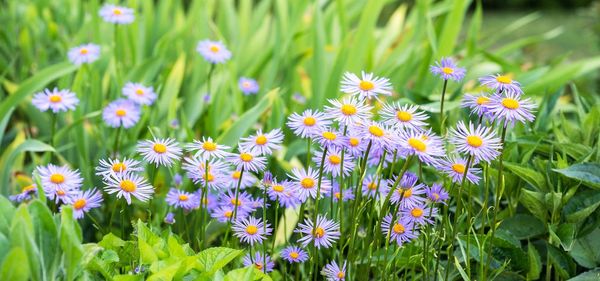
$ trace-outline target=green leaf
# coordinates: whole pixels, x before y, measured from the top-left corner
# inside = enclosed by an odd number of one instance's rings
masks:
[[[12,220],[16,209],[13,205],[13,203],[3,196],[0,196],[0,233],[2,233],[8,236]]]
[[[575,260],[578,264],[584,267],[588,268],[592,268],[600,266],[600,239],[597,238],[600,237],[600,228],[596,228],[596,229],[587,235],[583,237],[576,239],[572,249],[569,253]]]
[[[19,247],[23,249],[28,257],[39,257],[40,253],[35,240],[35,235],[31,216],[28,211],[26,204],[21,204],[16,211],[11,226],[9,236],[13,246]],[[31,280],[42,280],[42,271],[40,265],[39,260],[34,258],[28,259],[28,267],[31,272]]]
[[[559,173],[567,177],[581,181],[591,187],[598,189],[600,189],[600,163],[583,163],[579,164],[576,164],[564,169],[553,169],[554,171]]]
[[[573,259],[564,252],[552,245],[547,244],[548,254],[551,262],[558,273],[562,278],[566,279],[575,274],[576,270],[576,265],[573,261]]]
[[[529,261],[529,271],[527,272],[527,276],[528,280],[537,280],[540,276],[542,268],[541,258],[538,252],[534,246],[530,243],[528,243],[528,249],[527,253]]]
[[[28,257],[26,253],[22,248],[18,247],[14,247],[8,253],[1,266],[0,271],[0,280],[23,281],[29,280],[30,276],[30,269],[28,265]]]
[[[527,214],[517,214],[504,220],[498,229],[503,229],[511,233],[517,239],[522,240],[531,238],[546,233],[544,223],[535,217]]]
[[[249,266],[244,268],[239,268],[231,271],[226,274],[223,280],[226,281],[234,281],[245,280],[249,281],[262,279],[263,281],[266,278],[271,279],[261,271],[257,269],[253,266]]]
[[[81,231],[78,224],[74,221],[72,207],[68,205],[64,205],[61,211],[60,243],[60,245],[64,255],[64,265],[66,273],[65,280],[74,280],[81,271],[82,270],[81,263],[81,259],[83,256],[83,248],[81,244],[82,239],[81,236]]]
[[[523,166],[518,164],[506,162],[505,161],[504,166],[520,178],[524,180],[528,183],[537,188],[538,191],[546,191],[547,189],[545,181],[543,174],[532,169]]]
[[[587,218],[591,214],[600,206],[600,192],[593,190],[581,190],[574,195],[563,207],[562,212],[568,222],[580,222]]]
[[[201,252],[197,255],[197,259],[199,266],[199,270],[207,273],[210,275],[214,274],[217,271],[222,268],[237,257],[244,251],[227,248],[221,247],[214,247],[205,250]]]
[[[591,270],[580,274],[570,279],[567,280],[569,281],[595,281],[600,280],[600,268],[596,268],[596,269]]]
[[[275,99],[278,95],[279,90],[278,88],[270,91],[253,107],[240,116],[238,120],[230,127],[223,133],[221,134],[217,140],[218,143],[230,146],[235,146],[243,135],[257,122],[262,113],[266,111],[271,105]]]
[[[545,203],[544,193],[538,192],[522,189],[519,200],[532,214],[543,222],[545,222],[547,218],[547,211]]]
[[[51,275],[58,271],[60,263],[60,251],[55,251],[59,246],[59,238],[57,225],[51,212],[44,203],[37,199],[31,202],[28,207],[30,213],[32,217],[32,221],[34,229],[36,242],[40,250],[40,256],[34,257],[29,257],[32,259],[39,259],[41,264],[44,266],[46,274]]]

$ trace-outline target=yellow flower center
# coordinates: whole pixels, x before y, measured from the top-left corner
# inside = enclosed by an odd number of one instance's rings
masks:
[[[273,185],[272,188],[275,192],[283,192],[284,190],[284,186],[282,185]]]
[[[322,238],[325,234],[325,232],[323,228],[319,227],[318,227],[314,230],[313,235],[314,237],[318,238]]]
[[[239,179],[241,176],[241,172],[239,171],[234,171],[232,174],[232,178],[237,179]]]
[[[370,90],[374,89],[375,84],[369,81],[362,80],[359,84],[359,88],[364,91],[370,91]]]
[[[21,192],[24,193],[28,192],[36,188],[35,187],[32,183],[31,185],[26,186],[22,188]]]
[[[202,144],[202,148],[207,151],[215,151],[217,148],[217,144],[214,143],[209,141],[207,141]]]
[[[81,198],[81,199],[76,200],[73,205],[73,207],[77,210],[79,210],[85,207],[86,203],[87,203],[85,199]]]
[[[341,193],[339,192],[337,192],[333,195],[338,199],[340,199],[341,195]]]
[[[427,147],[425,143],[421,140],[416,138],[409,138],[408,140],[408,144],[413,148],[418,151],[423,152],[425,151]]]
[[[126,116],[126,110],[122,109],[117,109],[115,113],[118,117],[122,117]]]
[[[519,102],[517,100],[509,98],[505,98],[502,100],[502,104],[505,108],[510,109],[518,109],[520,106]]]
[[[87,52],[89,52],[87,48],[81,48],[79,52],[80,52],[81,55],[85,55],[89,53]]]
[[[423,209],[419,208],[415,208],[411,210],[411,215],[416,218],[418,218],[422,216],[423,214]]]
[[[242,85],[244,88],[249,88],[250,87],[250,83],[246,81],[247,82],[243,82]]]
[[[258,145],[262,145],[266,144],[268,140],[267,140],[266,136],[262,135],[261,135],[256,138],[255,143]]]
[[[438,193],[434,193],[432,194],[436,202],[437,201],[440,199],[440,195]]]
[[[384,134],[384,130],[377,126],[373,125],[372,124],[369,128],[369,132],[373,135],[377,137],[382,137]]]
[[[360,143],[360,139],[352,137],[349,140],[350,145],[353,147],[355,147],[359,145]]]
[[[394,233],[399,234],[403,234],[405,232],[405,228],[402,224],[396,223],[393,227],[393,229]]]
[[[112,166],[112,170],[115,172],[122,172],[126,170],[126,165],[124,163],[120,162],[116,163],[115,162]]]
[[[55,103],[61,102],[62,101],[62,97],[59,95],[50,95],[49,98],[50,102]]]
[[[483,143],[483,142],[482,138],[478,136],[470,135],[471,136],[467,136],[466,140],[469,145],[473,147],[480,147]]]
[[[251,154],[247,153],[241,153],[240,155],[240,159],[245,162],[249,162],[252,161],[253,157]]]
[[[157,143],[153,145],[153,150],[157,153],[162,154],[166,152],[167,151],[167,147],[163,144]]]
[[[181,201],[185,201],[189,200],[189,196],[188,196],[185,194],[180,194],[178,198],[180,202]]]
[[[116,15],[121,15],[122,13],[123,12],[119,9],[113,9],[113,14]]]
[[[65,181],[65,177],[61,174],[52,174],[50,177],[50,181],[55,184],[60,184],[64,182]]]
[[[235,205],[240,206],[241,204],[240,200],[237,200],[234,198],[230,200],[231,204]]]
[[[137,188],[135,183],[133,181],[129,180],[125,179],[127,180],[123,180],[120,184],[120,188],[124,191],[131,193],[131,192],[135,192]]]
[[[454,71],[455,70],[449,67],[443,67],[442,70],[443,73],[448,74],[452,74]]]
[[[398,111],[396,115],[397,115],[398,120],[402,121],[403,122],[407,122],[412,120],[412,118],[413,118],[411,113],[404,111]]]
[[[214,179],[214,175],[212,173],[208,173],[208,178],[206,174],[203,174],[202,177],[203,179],[209,181],[207,182],[212,182]]]
[[[257,262],[256,261],[255,266],[258,270],[262,270],[263,266],[263,264],[259,262]]]
[[[258,232],[258,228],[256,226],[252,225],[248,225],[246,228],[246,232],[251,235],[253,235],[257,233]]]
[[[479,105],[483,105],[489,103],[489,98],[485,96],[481,96],[477,98],[476,103]]]
[[[376,190],[377,186],[378,185],[374,182],[370,182],[367,186],[368,189],[372,190]]]
[[[224,216],[228,218],[231,218],[233,213],[231,212],[233,211],[225,211]]]
[[[344,104],[343,106],[342,104],[341,110],[343,114],[348,116],[356,114],[357,110],[358,109],[354,106],[350,104]]]
[[[341,163],[341,158],[339,156],[335,155],[330,155],[328,159],[331,164],[337,165]]]
[[[63,190],[61,189],[59,189],[56,191],[57,195],[62,196],[63,196],[67,193]]]
[[[456,172],[460,174],[464,174],[465,169],[465,165],[458,163],[456,163],[452,165],[452,169]]]
[[[345,273],[340,271],[340,273],[339,271],[337,275],[338,279],[346,278],[345,277]]]
[[[316,119],[314,117],[308,116],[310,117],[305,117],[303,121],[304,125],[308,126],[312,126],[316,124]]]
[[[335,133],[327,131],[326,131],[322,133],[322,136],[326,139],[331,141],[336,140],[337,136]]]
[[[299,257],[299,253],[297,252],[293,251],[288,255],[293,259],[297,259]]]
[[[314,180],[311,178],[305,178],[301,180],[301,186],[306,189],[309,189],[314,187]]]
[[[219,46],[215,45],[211,45],[210,48],[210,52],[211,50],[214,54],[215,53],[219,52],[220,49]]]
[[[401,194],[403,193],[403,198],[410,198],[412,195],[412,188],[406,189],[402,189],[402,188],[397,191]]]
[[[504,84],[508,84],[512,83],[512,79],[510,77],[503,75],[499,75],[501,76],[496,77],[497,82]]]
[[[144,93],[144,91],[143,90],[138,88],[138,90],[137,88],[135,92],[138,96],[142,96]]]

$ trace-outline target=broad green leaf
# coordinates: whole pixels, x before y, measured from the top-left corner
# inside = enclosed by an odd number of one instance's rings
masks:
[[[540,192],[530,191],[522,188],[519,200],[532,214],[543,222],[545,222],[547,218],[547,210],[546,208],[544,194]]]
[[[0,280],[21,281],[25,281],[30,280],[30,269],[28,265],[28,257],[26,253],[22,248],[18,247],[14,247],[8,253],[1,266],[0,271]]]
[[[542,268],[541,258],[538,252],[534,246],[530,243],[528,243],[527,249],[528,249],[527,253],[529,261],[529,270],[527,273],[527,278],[531,280],[537,280],[540,276]]]
[[[141,260],[141,263],[146,264],[151,264],[156,261],[158,261],[158,257],[154,250],[145,240],[139,239],[138,242],[139,252]]]
[[[9,236],[14,247],[19,247],[23,249],[28,257],[40,257],[40,251],[35,240],[35,234],[32,219],[25,204],[21,204],[16,211],[11,226]],[[28,267],[31,273],[31,279],[37,281],[42,280],[42,269],[38,258],[28,258]]]
[[[66,273],[65,280],[74,280],[82,270],[81,263],[81,259],[83,255],[83,248],[81,244],[82,239],[81,236],[81,230],[78,230],[79,226],[73,217],[73,212],[72,207],[68,205],[64,205],[61,211],[60,243],[60,245],[64,255],[64,264]]]
[[[552,245],[547,244],[548,253],[550,260],[553,266],[557,271],[560,276],[564,279],[571,277],[576,271],[576,265],[571,257],[564,252]]]
[[[591,270],[580,274],[570,279],[567,280],[569,281],[595,281],[600,280],[600,268],[596,268],[596,269]]]
[[[575,260],[578,264],[584,267],[588,268],[592,268],[600,266],[600,239],[598,239],[600,232],[600,228],[596,228],[596,229],[587,235],[583,237],[576,239],[572,249],[569,253]]]
[[[536,188],[540,191],[546,191],[547,189],[544,176],[540,173],[532,169],[522,166],[522,165],[506,162],[503,164],[506,168]]]
[[[147,281],[153,281],[172,280],[177,272],[181,265],[181,261],[179,261],[172,259],[174,260],[161,261],[152,265],[151,269],[154,273],[148,277]],[[165,263],[158,269],[154,268],[156,264]]]
[[[36,241],[41,253],[41,255],[37,257],[29,257],[32,258],[36,258],[40,260],[40,264],[45,268],[45,274],[50,275],[54,275],[59,270],[60,260],[60,251],[55,250],[59,247],[59,241],[58,228],[51,212],[44,203],[36,199],[31,202],[28,207],[30,213],[31,213],[35,236]]]
[[[582,190],[580,189],[574,196],[567,201],[562,210],[562,214],[566,217],[567,221],[572,222],[580,222],[587,218],[591,214],[600,206],[600,192],[593,190]]]
[[[531,238],[546,233],[546,230],[543,222],[533,216],[526,214],[517,214],[504,220],[498,229],[503,229],[511,233],[517,239],[522,240]]]
[[[211,275],[217,271],[222,268],[241,254],[244,252],[241,250],[237,250],[228,248],[220,247],[214,247],[205,250],[201,252],[197,255],[197,260],[199,265],[198,269]]]
[[[563,175],[567,177],[581,181],[587,185],[596,189],[600,189],[600,163],[582,163],[573,165],[565,169],[554,169],[554,171]]]

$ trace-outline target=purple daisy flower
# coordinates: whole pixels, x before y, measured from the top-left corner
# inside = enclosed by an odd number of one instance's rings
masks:
[[[228,165],[217,159],[208,160],[208,172],[205,167],[206,165],[206,161],[193,157],[186,157],[181,168],[186,171],[187,177],[192,180],[195,184],[199,184],[203,186],[207,186],[214,190],[219,190],[228,186],[228,180],[225,173],[228,172]]]
[[[124,99],[117,99],[106,106],[103,111],[103,119],[106,124],[111,127],[115,128],[122,127],[127,129],[133,127],[140,119],[141,114],[139,106],[130,100]]]
[[[144,140],[138,142],[138,146],[136,151],[142,155],[145,161],[155,164],[156,166],[163,165],[169,167],[177,160],[178,161],[182,153],[182,149],[179,147],[179,143],[175,139],[171,138],[159,139],[161,138],[155,138],[152,140]]]
[[[407,131],[400,130],[398,138],[399,146],[403,151],[401,152],[406,155],[416,155],[421,162],[431,165],[435,165],[440,157],[446,156],[446,153],[443,144],[440,138],[435,135],[430,131],[424,131],[405,130]]]
[[[321,112],[315,110],[307,109],[301,115],[294,113],[288,117],[287,126],[291,128],[296,135],[303,138],[312,137],[318,134],[331,124],[331,120],[327,119],[325,114]]]
[[[254,211],[255,209],[253,204],[254,200],[249,194],[244,191],[239,192],[236,201],[236,195],[234,190],[230,190],[222,194],[219,201],[221,206],[228,206],[235,210],[237,204],[237,213],[241,212],[250,213]]]
[[[204,59],[210,63],[215,64],[224,63],[231,58],[231,53],[222,42],[219,41],[203,40],[198,43],[196,50]]]
[[[83,191],[78,191],[74,193],[71,197],[71,204],[73,208],[73,215],[75,219],[79,219],[83,218],[84,214],[90,211],[91,209],[101,207],[103,200],[101,192],[94,188],[89,190]]]
[[[388,234],[391,242],[395,242],[399,245],[397,246],[401,246],[405,243],[409,242],[414,239],[418,237],[417,227],[410,222],[403,218],[397,218],[395,222],[392,223],[393,217],[390,213],[384,217],[381,225],[382,233],[387,236]]]
[[[330,147],[334,146],[337,147],[341,147],[343,143],[343,137],[342,133],[335,129],[330,127],[326,127],[315,136],[314,136],[316,141],[324,148],[325,147]]]
[[[111,173],[123,173],[140,172],[144,170],[141,166],[139,161],[133,159],[129,159],[125,157],[120,159],[116,158],[112,159],[110,158],[104,159],[100,159],[99,164],[96,168],[96,175],[101,176],[104,178],[108,178]]]
[[[340,125],[344,125],[348,126],[353,125],[358,123],[362,123],[368,120],[372,117],[372,112],[371,114],[372,107],[368,106],[364,102],[360,101],[354,97],[345,97],[341,102],[335,99],[330,99],[329,101],[331,105],[326,107],[325,110],[328,118],[337,121]]]
[[[182,208],[186,210],[190,210],[199,205],[200,198],[195,193],[191,193],[174,188],[171,188],[166,196],[166,200],[167,204],[175,208]]]
[[[465,108],[469,108],[472,114],[479,116],[485,115],[487,116],[489,112],[490,97],[486,96],[483,92],[479,94],[465,94],[462,101],[461,106]]]
[[[450,58],[442,58],[439,62],[435,62],[435,65],[430,66],[430,72],[433,74],[438,76],[444,80],[453,80],[457,82],[463,79],[465,75],[465,69],[457,66],[454,61]]]
[[[308,170],[293,168],[292,173],[288,176],[293,179],[295,186],[296,184],[298,197],[304,203],[309,197],[316,198],[318,189],[318,177],[319,172],[308,166]],[[322,195],[327,194],[331,188],[331,184],[329,180],[322,178],[320,191]]]
[[[83,44],[79,46],[71,48],[68,52],[67,56],[68,56],[69,61],[75,65],[80,65],[86,63],[92,63],[100,58],[100,46],[95,44],[89,43],[87,44]]]
[[[248,243],[252,246],[256,243],[260,244],[270,235],[272,230],[268,223],[263,223],[260,218],[248,217],[249,218],[239,219],[234,222],[232,228],[234,235],[239,238],[241,242]]]
[[[208,137],[203,137],[202,141],[196,140],[186,146],[187,149],[191,151],[196,151],[194,156],[199,158],[203,160],[214,158],[221,159],[230,154],[226,151],[231,147],[215,143],[212,138]]]
[[[260,252],[256,252],[254,256],[253,257],[249,254],[246,255],[243,259],[243,264],[245,267],[253,265],[255,268],[261,271],[265,272],[269,272],[273,271],[274,267],[274,263],[269,255],[263,256]]]
[[[341,149],[334,147],[330,147],[327,151],[325,157],[323,170],[328,173],[332,173],[331,174],[334,178],[342,174],[346,176],[350,174],[354,168],[355,164],[354,159],[351,155],[345,154],[343,158],[343,173],[341,173],[342,165],[342,160]],[[323,153],[320,151],[316,151],[314,155],[313,160],[316,165],[319,166],[323,159],[322,160]]]
[[[428,124],[425,121],[429,118],[424,112],[418,110],[418,107],[414,105],[407,105],[409,104],[402,105],[399,103],[394,103],[390,104],[384,104],[380,114],[386,125],[391,126],[397,129],[410,129],[419,131]]]
[[[340,188],[338,183],[333,183],[333,186],[331,192],[327,195],[329,196],[333,196],[333,202],[338,202],[341,198],[343,202],[344,202],[352,200],[355,198],[353,193],[351,187],[347,187],[342,191]]]
[[[246,149],[247,148],[241,145],[238,148],[240,154],[231,154],[225,159],[239,170],[243,169],[246,171],[258,172],[265,169],[266,165],[266,158]]]
[[[58,88],[54,88],[53,90],[48,89],[44,89],[44,91],[35,94],[32,99],[32,104],[41,111],[47,111],[49,108],[54,113],[64,112],[75,109],[79,102],[79,100],[76,95],[76,94],[66,89],[58,90]]]
[[[56,203],[61,202],[67,204],[71,203],[71,196],[81,187],[83,180],[78,170],[72,170],[66,166],[57,166],[49,163],[47,166],[40,166],[36,169],[39,176],[40,176],[42,187],[47,198],[51,200],[55,200]]]
[[[506,75],[497,74],[495,75],[490,75],[479,78],[480,83],[485,86],[492,89],[497,93],[502,93],[520,95],[523,93],[520,83],[512,79],[510,76]]]
[[[384,179],[380,179],[376,175],[369,174],[364,178],[362,185],[362,194],[369,198],[373,198],[377,199],[386,196],[389,191],[388,180]],[[379,187],[377,186],[379,181]]]
[[[401,216],[409,222],[420,225],[430,224],[434,224],[433,217],[437,216],[438,212],[437,208],[432,207],[430,206],[426,206],[423,202],[423,204],[416,205],[409,208],[403,209],[401,211]]]
[[[364,136],[360,130],[354,127],[350,127],[347,131],[345,136],[342,136],[342,146],[345,148],[349,155],[356,157],[360,157],[364,154],[366,150],[368,145],[368,141],[366,141]]]
[[[287,197],[294,193],[295,192],[295,188],[298,188],[291,182],[286,180],[279,182],[275,179],[271,184],[267,186],[267,193],[270,199],[274,201],[277,200],[281,199],[283,197]]]
[[[450,142],[455,145],[457,151],[471,155],[477,162],[481,161],[490,162],[500,154],[499,150],[502,148],[502,144],[499,138],[497,138],[494,132],[491,128],[479,124],[476,128],[470,121],[468,127],[461,121],[459,121],[456,128],[450,129]]]
[[[497,94],[493,95],[488,105],[490,114],[493,115],[493,119],[497,119],[505,122],[505,124],[513,124],[517,121],[524,123],[531,122],[535,119],[535,117],[532,112],[535,110],[536,106],[529,97],[522,100],[518,93],[508,93],[504,96]]]
[[[253,174],[249,173],[245,173],[242,175],[240,170],[232,170],[234,171],[229,171],[226,175],[227,183],[227,187],[232,189],[236,189],[241,176],[240,189],[244,189],[252,186],[256,184],[258,180]]]
[[[135,83],[129,82],[125,84],[122,90],[123,95],[135,103],[139,105],[152,105],[156,99],[157,95],[154,91],[153,87],[147,87],[140,83]]]
[[[321,247],[328,248],[339,239],[340,235],[339,224],[320,215],[317,216],[316,226],[310,218],[306,218],[303,223],[298,224],[298,228],[294,232],[303,234],[303,237],[298,240],[304,247],[308,246],[312,242],[316,248],[320,249]]]
[[[230,206],[220,206],[216,208],[211,212],[211,217],[222,223],[225,223],[229,221],[233,218],[234,211],[234,207]],[[239,208],[238,208],[237,212],[237,216],[236,214],[238,220],[242,219],[248,216],[249,212],[246,211]]]
[[[37,188],[36,184],[31,184],[22,188],[20,193],[13,195],[9,196],[9,199],[14,202],[18,203],[26,201],[33,199],[33,197],[37,195]]]
[[[117,24],[129,24],[133,22],[135,18],[134,11],[133,9],[121,6],[118,6],[110,4],[106,4],[102,6],[98,14],[103,18],[105,22]]]
[[[247,138],[242,138],[240,146],[244,146],[243,150],[248,150],[257,155],[268,155],[273,153],[273,150],[277,150],[281,148],[284,136],[280,129],[275,129],[267,133],[263,133],[262,130],[258,130],[255,135],[251,136]]]
[[[325,265],[321,272],[322,275],[329,281],[341,281],[345,280],[346,274],[346,261],[344,261],[343,265],[340,267],[335,260],[329,263],[330,264]]]
[[[308,260],[309,256],[307,252],[301,248],[296,246],[288,246],[281,251],[280,255],[282,258],[290,263],[302,263]]]
[[[238,80],[238,85],[241,92],[245,95],[250,95],[258,93],[260,88],[258,82],[255,80],[250,78],[242,77]]]
[[[439,160],[437,168],[449,176],[454,183],[461,184],[466,169],[467,161],[465,158],[456,156],[450,156]],[[467,172],[467,180],[474,184],[478,184],[480,177],[481,170],[479,168],[473,167],[475,163],[471,163],[471,164]]]
[[[406,172],[400,181],[399,185],[391,196],[390,201],[391,203],[395,204],[399,203],[401,208],[410,208],[414,206],[419,205],[424,203],[425,199],[424,197],[420,196],[426,193],[424,184],[416,184],[418,177],[414,174],[410,172]],[[392,186],[396,182],[397,178],[396,177],[389,181]]]
[[[341,91],[345,93],[354,95],[358,95],[360,99],[369,99],[373,98],[378,99],[378,95],[392,96],[392,86],[388,78],[374,76],[374,73],[367,73],[362,70],[360,79],[356,74],[348,72],[345,73],[342,81],[341,82]]]
[[[426,188],[426,193],[429,200],[436,203],[440,202],[446,205],[445,201],[449,198],[449,196],[448,192],[444,189],[442,185],[435,183],[430,187]]]

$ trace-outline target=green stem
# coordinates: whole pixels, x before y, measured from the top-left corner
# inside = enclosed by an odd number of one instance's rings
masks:
[[[440,135],[443,136],[444,136],[444,125],[445,121],[444,116],[444,106],[445,96],[448,80],[444,80],[444,84],[443,85],[441,101],[440,110]]]
[[[328,149],[327,145],[323,151],[319,168],[319,175],[317,187],[317,192],[315,200],[315,208],[313,216],[313,232],[317,225],[317,221],[319,209],[319,202],[321,190],[322,178],[324,166],[324,162],[327,154]],[[316,279],[318,275],[318,264],[317,247],[314,247],[314,257],[313,257],[315,262],[314,265],[313,277]],[[311,233],[312,236],[315,233]]]
[[[116,157],[118,154],[119,147],[119,143],[120,135],[122,130],[122,126],[119,126],[117,129],[116,133],[115,138],[113,149],[114,156]]]

